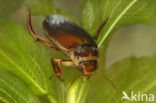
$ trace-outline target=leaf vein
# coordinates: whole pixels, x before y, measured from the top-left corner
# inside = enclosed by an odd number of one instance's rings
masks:
[[[115,26],[118,22],[123,16],[125,13],[126,15],[126,12],[139,0],[133,0],[133,1],[129,3],[127,7],[118,15],[120,16],[117,16],[117,17],[109,28],[106,32],[105,34],[98,44],[98,47],[100,47],[106,38]]]
[[[0,91],[4,92],[4,93],[14,101],[14,103],[17,103],[17,101],[9,94],[4,90],[0,88]],[[3,101],[8,101],[6,99]]]
[[[42,93],[46,93],[45,90],[44,90],[37,84],[35,82],[29,75],[22,71],[22,68],[18,65],[11,59],[0,49],[0,53],[5,57],[9,60],[7,61],[9,61],[17,67],[17,69],[18,69],[31,81]]]

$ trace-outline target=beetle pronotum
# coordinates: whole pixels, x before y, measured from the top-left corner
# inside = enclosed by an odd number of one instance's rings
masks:
[[[27,26],[30,33],[35,40],[40,42],[46,45],[55,50],[60,50],[71,59],[69,60],[63,60],[55,58],[52,58],[51,60],[53,68],[55,73],[54,75],[61,79],[62,73],[63,75],[62,65],[69,66],[78,66],[78,68],[82,73],[85,76],[89,76],[93,75],[98,67],[98,48],[96,43],[94,39],[82,28],[76,24],[64,17],[59,15],[55,15],[47,16],[45,20],[43,22],[43,27],[44,33],[49,40],[50,42],[47,41],[41,37],[36,35],[37,34],[33,31],[31,23],[31,14],[29,9],[27,21]],[[104,26],[107,22],[108,19],[104,21],[100,26],[95,37],[93,38],[97,39],[100,32]]]

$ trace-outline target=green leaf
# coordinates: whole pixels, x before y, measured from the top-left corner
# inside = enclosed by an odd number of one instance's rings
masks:
[[[79,22],[81,21],[77,22],[79,21],[73,16],[72,17],[72,13],[68,11],[57,8],[56,9],[57,14],[59,14],[67,18],[73,22],[77,24],[81,23]]]
[[[45,15],[46,16],[56,13],[55,8],[53,1],[54,0],[27,0],[25,1],[26,3],[27,8],[30,8],[32,13],[38,15]]]
[[[23,80],[28,86],[28,87],[33,93],[43,95],[49,94],[49,92],[51,96],[53,93],[52,83],[49,79],[49,78],[52,73],[52,69],[50,59],[51,54],[52,56],[52,52],[50,55],[50,50],[48,47],[41,45],[43,44],[38,45],[26,30],[21,26],[13,22],[11,22],[6,20],[2,20],[0,27],[0,68],[2,68],[10,72],[14,75]]]
[[[99,38],[97,42],[98,43],[98,47],[100,47],[104,41],[108,36],[109,35],[118,28],[124,25],[128,25],[142,23],[147,24],[156,22],[156,1],[154,0],[114,0],[98,0],[100,1],[94,0],[88,0],[88,2],[84,5],[83,16],[83,23],[85,28],[89,31],[95,35],[97,29],[102,22],[107,18],[109,18],[109,20],[107,23],[107,24],[102,31]]]
[[[30,92],[25,84],[18,79],[6,72],[0,68],[0,85],[1,83],[0,88],[0,99],[2,100],[6,103],[40,103],[40,102],[37,97]]]
[[[102,19],[101,8],[97,7],[100,5],[100,1],[94,0],[95,1],[88,0],[88,2],[84,5],[83,12],[82,23],[83,21],[83,27],[92,35],[96,32],[97,28],[100,24],[102,21]]]
[[[131,57],[124,59],[114,64],[109,68],[106,71],[106,72],[109,76],[108,77],[115,83],[118,88],[117,92],[114,87],[113,89],[112,86],[108,84],[108,81],[102,80],[104,79],[100,77],[98,78],[93,78],[93,80],[90,86],[90,90],[88,94],[88,98],[87,102],[92,103],[96,103],[94,102],[100,103],[104,103],[102,102],[109,103],[119,103],[123,102],[122,100],[121,102],[122,95],[123,97],[122,91],[126,91],[127,94],[130,95],[132,90],[133,92],[137,94],[139,92],[143,94],[151,94],[156,95],[155,89],[156,85],[156,78],[155,74],[156,70],[156,57],[144,57],[140,58]],[[125,101],[127,103],[131,103],[131,101]],[[90,101],[90,98],[92,98],[92,101]],[[143,103],[145,102],[140,102]],[[95,94],[97,95],[94,95]]]

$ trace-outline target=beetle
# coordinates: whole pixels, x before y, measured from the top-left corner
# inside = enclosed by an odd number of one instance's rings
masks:
[[[55,50],[60,50],[72,60],[63,60],[56,58],[52,58],[51,61],[55,74],[50,77],[55,76],[56,76],[61,80],[62,80],[61,77],[63,73],[62,66],[62,65],[69,66],[78,66],[78,68],[82,73],[85,76],[92,76],[96,71],[98,67],[98,49],[97,45],[95,41],[100,33],[100,32],[106,23],[107,23],[108,19],[107,19],[102,23],[98,29],[95,37],[93,38],[90,36],[88,32],[87,32],[82,28],[68,19],[60,15],[55,15],[47,16],[43,22],[43,30],[45,35],[48,39],[50,42],[37,35],[36,34],[33,30],[31,22],[31,13],[29,9],[27,20],[27,26],[28,30],[31,35],[35,40],[40,42],[46,45]]]

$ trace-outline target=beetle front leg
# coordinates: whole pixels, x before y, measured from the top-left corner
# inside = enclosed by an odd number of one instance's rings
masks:
[[[63,60],[55,58],[52,58],[51,60],[52,64],[55,74],[50,76],[50,80],[53,76],[57,76],[60,80],[62,80],[64,79],[61,79],[62,73],[63,75],[62,65],[69,66],[74,66],[74,64],[72,60]]]
[[[94,72],[95,74],[95,71],[88,72],[84,67],[83,71],[83,75],[86,76],[92,76]]]
[[[89,77],[93,75],[95,73],[96,69],[95,69],[92,71],[88,72],[85,67],[84,64],[79,64],[79,68],[81,65],[82,69],[83,70],[81,70],[83,75],[85,76],[89,76]]]

